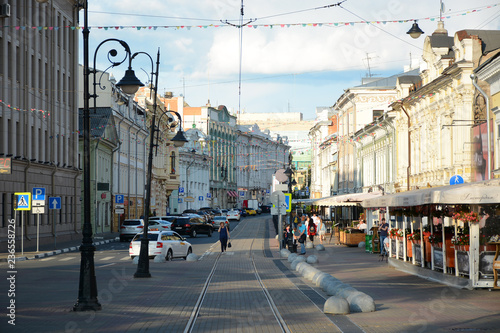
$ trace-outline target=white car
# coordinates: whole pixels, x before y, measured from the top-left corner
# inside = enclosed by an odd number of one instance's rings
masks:
[[[192,248],[191,244],[178,234],[172,231],[148,231],[149,245],[149,250],[148,257],[154,257],[158,255],[164,256],[167,261],[171,260],[174,258],[182,258],[186,259],[189,254],[192,253]],[[139,233],[131,241],[129,249],[129,254],[132,259],[140,254],[141,240],[143,233]]]
[[[171,229],[172,222],[161,220],[149,220],[148,223],[148,230],[157,231],[170,231]]]
[[[241,217],[241,215],[240,211],[236,210],[230,210],[227,214],[227,216],[226,216],[228,220],[235,220],[240,221]]]

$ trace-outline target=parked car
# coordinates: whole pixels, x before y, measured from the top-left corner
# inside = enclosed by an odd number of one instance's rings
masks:
[[[259,207],[255,209],[256,213],[260,215],[262,213],[262,209]]]
[[[194,238],[199,234],[207,234],[210,238],[212,235],[212,231],[213,229],[211,224],[203,221],[203,218],[194,216],[182,216],[177,218],[172,222],[171,229],[182,235],[189,235]]]
[[[186,259],[189,254],[192,253],[192,245],[175,232],[169,231],[148,231],[149,245],[148,257],[154,257],[158,255],[164,256],[166,260],[171,260],[174,258],[182,258]],[[135,236],[130,243],[129,250],[129,254],[131,258],[139,256],[140,252],[142,233],[140,233],[135,235]]]
[[[209,211],[205,210],[200,210],[199,212],[198,210],[198,215],[201,215],[206,217],[206,221],[209,222],[211,222],[213,220],[213,216]]]
[[[217,231],[220,226],[220,223],[223,222],[224,222],[228,229],[229,231],[230,229],[230,225],[228,220],[226,216],[218,216],[214,217],[213,229]]]
[[[263,205],[261,206],[262,212],[263,213],[270,213],[272,205]]]
[[[229,210],[226,216],[228,220],[235,220],[240,221],[241,217],[241,214],[239,210]]]
[[[221,215],[227,216],[228,210],[226,209],[221,209]]]
[[[172,222],[167,221],[158,219],[159,220],[148,220],[148,228],[149,230],[166,231],[170,231]]]
[[[241,208],[239,209],[237,210],[239,210],[242,217],[244,217],[248,216],[248,214],[246,210],[247,209]]]
[[[247,208],[245,209],[248,215],[250,216],[257,215],[257,212],[252,208]]]
[[[221,216],[222,214],[222,212],[218,209],[214,209],[213,208],[212,213],[214,217],[217,216]]]
[[[175,219],[181,215],[176,216],[172,215],[167,215],[169,216],[155,216],[149,217],[149,221],[161,220],[171,222]]]
[[[122,242],[128,240],[126,239],[131,239],[138,233],[143,231],[144,225],[144,220],[140,219],[127,219],[125,220],[124,220],[120,228],[120,241]]]

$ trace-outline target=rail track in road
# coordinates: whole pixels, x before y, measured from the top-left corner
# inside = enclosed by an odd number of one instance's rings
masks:
[[[206,280],[186,326],[183,332],[188,333],[209,330],[228,329],[242,331],[249,331],[258,325],[265,331],[272,332],[291,332],[280,312],[273,298],[263,282],[255,262],[255,251],[263,251],[263,237],[258,236],[264,234],[263,229],[266,223],[255,223],[255,219],[240,222],[240,226],[231,233],[232,247],[225,254],[212,252],[211,255],[217,256],[212,268]],[[229,271],[237,273],[228,274]]]

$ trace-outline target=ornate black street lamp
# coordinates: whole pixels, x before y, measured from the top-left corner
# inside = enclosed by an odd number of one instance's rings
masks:
[[[83,199],[83,218],[82,243],[80,247],[81,255],[81,260],[79,286],[78,298],[73,308],[74,311],[95,311],[101,309],[101,305],[98,301],[97,296],[97,288],[94,263],[94,255],[95,249],[92,239],[91,209],[90,152],[90,115],[89,104],[90,98],[94,98],[94,109],[96,105],[96,78],[97,72],[95,68],[96,56],[100,47],[107,42],[117,42],[124,48],[126,55],[121,61],[115,61],[111,60],[119,53],[114,48],[108,52],[108,59],[111,63],[110,68],[122,64],[125,60],[129,59],[129,67],[124,78],[120,83],[121,89],[128,93],[135,93],[139,87],[143,85],[136,77],[130,65],[132,58],[129,46],[123,41],[116,39],[108,39],[99,44],[94,55],[94,68],[90,71],[89,64],[89,35],[90,31],[88,27],[88,1],[85,0],[79,3],[79,8],[83,7],[84,11],[83,46],[83,134],[84,151],[83,172],[84,176],[83,183],[84,190]],[[89,79],[90,73],[94,73],[94,83],[93,94],[90,96],[89,87]]]

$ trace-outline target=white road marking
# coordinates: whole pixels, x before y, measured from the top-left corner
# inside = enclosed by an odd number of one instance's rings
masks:
[[[130,260],[131,260],[130,256],[126,256],[128,257],[124,257],[120,259],[121,261]]]
[[[75,257],[68,257],[64,258],[59,260],[60,261],[67,261],[77,258]]]
[[[100,259],[100,261],[106,261],[110,260],[114,258],[114,256],[109,256],[111,257],[105,257]]]
[[[39,259],[42,261],[49,261],[55,259],[55,257],[48,257],[50,258],[45,258]]]

